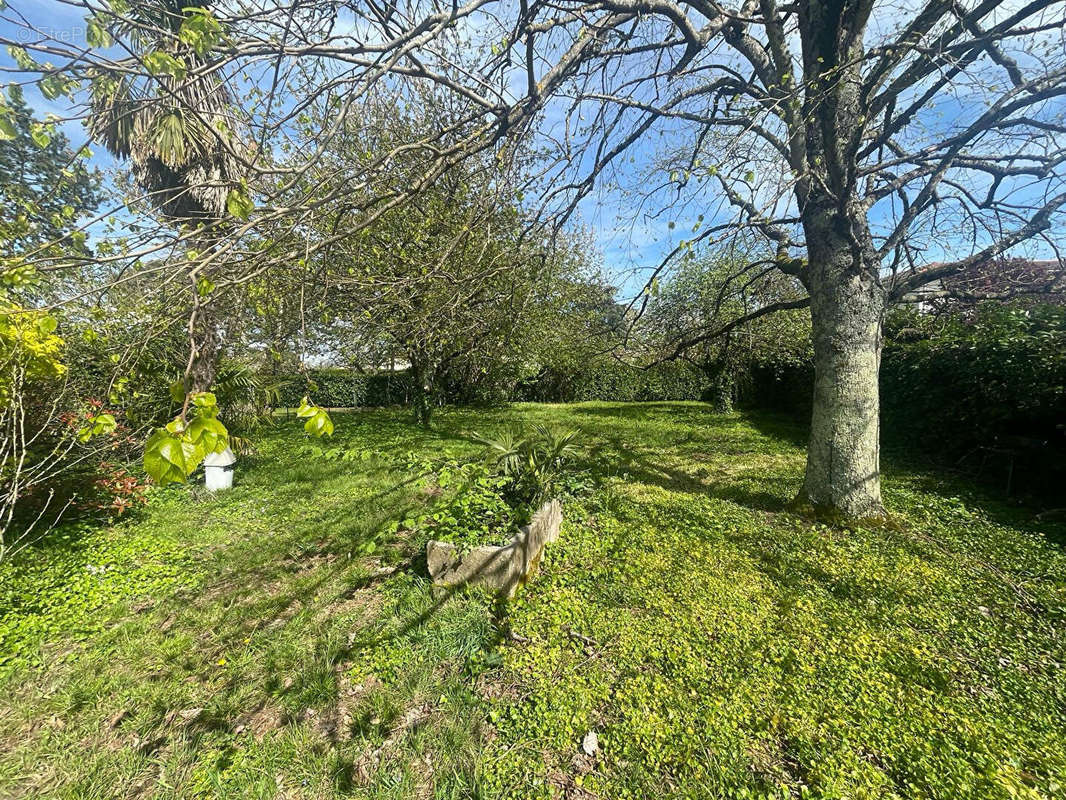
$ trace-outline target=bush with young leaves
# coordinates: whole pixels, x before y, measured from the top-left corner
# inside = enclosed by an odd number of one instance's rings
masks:
[[[391,525],[386,532],[392,534],[408,530],[420,536],[454,544],[462,552],[483,544],[503,544],[528,515],[526,508],[515,508],[504,494],[510,480],[493,472],[487,464],[476,462],[464,463],[450,459],[438,464],[423,463],[414,467],[428,476],[429,489],[440,498],[428,507],[412,513]],[[364,552],[372,552],[377,543],[370,543]]]

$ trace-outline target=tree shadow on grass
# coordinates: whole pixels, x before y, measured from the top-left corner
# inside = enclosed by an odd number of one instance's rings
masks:
[[[583,416],[623,420],[656,422],[665,421],[681,425],[723,427],[735,422],[735,418],[715,412],[709,404],[689,402],[678,402],[662,401],[643,403],[608,403],[592,405],[579,404],[571,407],[568,411],[577,416]]]
[[[746,409],[742,412],[744,421],[763,435],[772,439],[785,442],[793,447],[806,449],[809,439],[809,419],[785,412],[759,409]]]
[[[891,439],[882,443],[881,463],[886,497],[891,504],[893,492],[901,484],[906,484],[932,495],[958,497],[992,521],[1028,533],[1040,534],[1059,547],[1066,547],[1066,523],[1050,518],[1039,519],[1037,515],[1047,509],[1047,503],[1009,498],[992,486],[976,483],[972,475],[957,466],[938,461],[919,451],[911,444]],[[745,421],[766,436],[787,442],[795,447],[805,449],[808,443],[809,426],[805,420],[783,412],[751,410],[743,412]]]
[[[735,503],[755,510],[778,512],[783,511],[791,498],[769,489],[749,486],[749,481],[724,479],[698,475],[667,462],[671,455],[679,455],[660,449],[653,455],[646,455],[631,448],[618,436],[602,436],[602,443],[593,457],[584,461],[581,466],[602,477],[624,474],[636,482],[662,488],[672,492],[700,494]],[[768,484],[791,483],[791,476],[767,476],[758,482]]]

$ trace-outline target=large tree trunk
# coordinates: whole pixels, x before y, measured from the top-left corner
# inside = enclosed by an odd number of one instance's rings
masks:
[[[811,428],[805,479],[799,500],[812,504],[816,509],[856,519],[883,516],[880,486],[879,441],[879,376],[885,296],[877,276],[877,266],[862,263],[862,256],[826,232],[811,240],[807,283],[810,290],[815,374]]]

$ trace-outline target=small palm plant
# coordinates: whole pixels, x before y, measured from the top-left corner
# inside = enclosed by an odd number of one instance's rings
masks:
[[[254,366],[243,362],[223,359],[217,373],[214,386],[219,405],[226,408],[226,423],[230,433],[230,447],[240,455],[250,455],[254,449],[249,435],[272,422],[272,409],[278,402],[281,384],[276,380],[257,371]]]
[[[488,447],[488,459],[499,474],[510,481],[507,491],[517,502],[538,505],[557,492],[560,479],[583,453],[585,449],[580,445],[581,431],[574,429],[560,429],[537,425],[529,433],[509,430],[494,438],[475,435],[474,440]]]

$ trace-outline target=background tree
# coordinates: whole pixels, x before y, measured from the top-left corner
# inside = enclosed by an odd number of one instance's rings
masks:
[[[111,32],[93,16],[88,29],[98,45],[110,44],[112,35],[125,36],[135,45],[131,54],[91,82],[89,130],[114,156],[131,161],[134,181],[144,191],[146,200],[167,223],[183,229],[189,243],[186,294],[191,306],[188,324],[190,350],[184,379],[189,393],[206,391],[213,383],[221,349],[221,317],[208,298],[219,276],[211,263],[227,210],[247,202],[241,178],[245,174],[243,148],[234,130],[230,93],[217,75],[209,54],[224,34],[221,26],[208,10],[209,4],[184,0],[155,0],[131,5],[127,13],[112,18]],[[137,71],[144,68],[152,79],[137,80]]]
[[[730,412],[742,386],[755,366],[772,361],[798,361],[810,356],[810,316],[805,308],[787,310],[753,319],[750,315],[759,309],[796,302],[805,296],[799,281],[776,271],[768,273],[751,265],[772,263],[772,254],[761,259],[751,246],[733,245],[688,250],[666,282],[652,295],[638,326],[657,363],[664,359],[684,359],[698,366],[707,374],[711,389],[710,400],[720,412]]]
[[[467,174],[455,169],[411,205],[381,220],[359,236],[332,248],[319,278],[329,290],[330,315],[341,338],[340,350],[384,341],[392,344],[384,350],[411,370],[415,395],[415,417],[426,426],[448,383],[453,398],[471,401],[505,400],[528,360],[532,360],[545,325],[562,323],[552,306],[558,282],[567,266],[545,234],[530,232],[518,211],[492,190],[482,194]]]
[[[266,322],[273,331],[285,329],[298,343],[299,362],[315,359],[376,369],[402,367],[412,374],[416,420],[428,425],[434,407],[447,395],[452,401],[487,402],[507,400],[515,383],[536,363],[538,349],[546,344],[548,327],[563,328],[558,295],[564,281],[581,281],[587,253],[577,240],[539,228],[520,207],[523,160],[501,161],[487,156],[464,161],[437,178],[408,203],[379,216],[369,225],[360,225],[366,203],[414,178],[400,160],[367,187],[367,197],[319,204],[303,226],[263,229],[269,248],[288,240],[304,251],[281,285],[270,270],[263,272],[272,287],[254,290],[261,308],[264,301],[290,322]],[[367,99],[334,133],[314,168],[289,190],[293,204],[340,179],[357,183],[365,178],[365,163],[431,133],[440,120],[457,112],[448,95],[387,91]],[[323,122],[308,111],[302,126],[307,146],[316,146]],[[354,226],[360,229],[353,235],[339,235]]]
[[[12,84],[6,106],[9,112],[6,117],[11,126],[9,134],[0,136],[0,202],[5,210],[0,226],[0,242],[4,258],[32,255],[40,258],[39,249],[54,246],[53,254],[87,253],[85,235],[77,228],[82,217],[97,208],[101,201],[101,176],[97,170],[91,170],[85,165],[84,153],[74,153],[66,136],[53,121],[35,121],[18,85]]]

